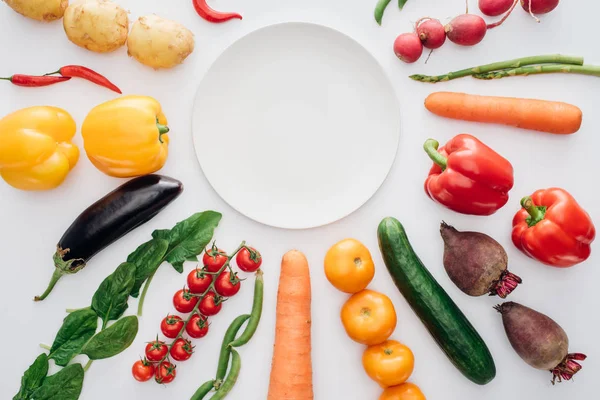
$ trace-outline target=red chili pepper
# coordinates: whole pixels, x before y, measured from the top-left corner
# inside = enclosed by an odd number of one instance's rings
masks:
[[[18,86],[29,87],[39,87],[51,85],[57,83],[63,82],[72,79],[69,77],[37,76],[18,74],[14,74],[13,76],[0,78],[0,80],[8,80],[13,84]]]
[[[221,23],[236,18],[241,20],[242,16],[238,13],[224,12],[220,12],[215,10],[208,6],[207,0],[193,0],[193,4],[196,11],[202,18],[210,22],[217,23]]]
[[[121,90],[115,85],[102,75],[88,68],[82,66],[74,65],[69,65],[61,68],[57,71],[45,75],[61,74],[64,77],[75,77],[82,78],[89,81],[109,89],[120,94],[122,94]]]
[[[427,140],[423,148],[435,164],[431,169],[425,184],[425,191],[433,200],[459,213],[475,215],[491,215],[507,203],[509,197],[508,193],[514,182],[512,165],[503,157],[474,137],[467,134],[460,134],[453,138],[443,147],[438,150],[439,143],[432,139]]]
[[[516,247],[530,257],[538,260],[545,264],[557,267],[569,267],[584,261],[590,256],[591,250],[590,246],[595,237],[595,228],[590,217],[587,213],[568,192],[558,187],[545,190],[539,190],[521,200],[522,209],[518,211],[513,220],[512,240]]]

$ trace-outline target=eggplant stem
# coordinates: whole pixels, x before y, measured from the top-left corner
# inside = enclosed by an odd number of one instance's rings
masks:
[[[56,268],[52,276],[48,286],[46,290],[39,296],[34,296],[34,301],[42,301],[48,296],[64,273],[60,269]]]

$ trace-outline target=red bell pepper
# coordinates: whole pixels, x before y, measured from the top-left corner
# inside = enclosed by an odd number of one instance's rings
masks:
[[[459,134],[438,150],[439,142],[429,138],[424,145],[424,149],[434,163],[425,182],[425,190],[429,197],[450,209],[464,214],[481,215],[491,215],[506,204],[509,198],[508,193],[514,184],[513,168],[509,161],[504,158],[473,136],[466,134]]]
[[[543,190],[539,190],[521,200],[522,209],[517,212],[513,219],[512,240],[516,247],[530,257],[538,260],[545,264],[557,267],[570,267],[585,260],[590,256],[591,250],[590,245],[595,237],[595,228],[591,219],[587,213],[566,190],[558,188],[551,188]]]

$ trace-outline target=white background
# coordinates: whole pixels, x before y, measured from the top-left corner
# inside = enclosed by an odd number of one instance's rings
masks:
[[[600,314],[597,310],[597,249],[585,264],[564,271],[544,266],[522,256],[510,243],[510,224],[520,197],[542,187],[559,186],[568,189],[596,220],[600,219],[600,195],[596,178],[600,90],[600,80],[592,77],[558,76],[518,78],[487,82],[464,79],[434,86],[413,82],[406,77],[412,73],[440,73],[473,65],[529,55],[560,52],[584,56],[589,64],[600,64],[595,38],[599,8],[597,2],[565,2],[537,25],[519,8],[504,26],[490,33],[477,48],[461,48],[449,43],[433,54],[428,64],[404,65],[391,52],[393,39],[423,15],[446,20],[465,11],[463,1],[411,0],[401,14],[392,1],[381,28],[372,19],[375,0],[350,1],[344,0],[223,0],[211,2],[215,7],[243,12],[244,20],[213,26],[194,14],[191,1],[122,0],[118,3],[131,10],[131,20],[151,12],[182,22],[196,35],[196,50],[181,67],[158,73],[128,58],[124,48],[112,54],[92,54],[68,42],[60,22],[44,24],[20,17],[3,4],[0,8],[1,76],[16,73],[45,73],[67,64],[83,64],[105,74],[126,92],[154,96],[162,103],[171,127],[170,157],[162,172],[185,182],[184,194],[156,218],[98,255],[77,275],[64,278],[45,302],[36,304],[30,299],[43,290],[51,274],[54,246],[66,228],[83,209],[122,182],[99,173],[84,156],[62,187],[47,193],[24,193],[0,183],[2,263],[1,317],[0,341],[3,345],[1,398],[10,398],[18,389],[21,374],[39,353],[38,342],[51,343],[64,315],[64,308],[86,307],[99,283],[157,228],[167,228],[198,210],[215,209],[225,214],[215,236],[221,246],[232,250],[243,238],[263,252],[266,290],[264,316],[256,337],[242,350],[243,370],[230,399],[257,400],[266,398],[270,367],[279,262],[284,252],[295,247],[305,252],[311,265],[313,287],[313,354],[315,397],[319,400],[377,399],[381,390],[365,376],[360,363],[363,347],[348,340],[337,316],[346,296],[333,289],[324,277],[322,262],[326,250],[339,239],[355,237],[370,247],[378,270],[370,288],[389,294],[396,307],[399,323],[393,337],[409,345],[416,355],[416,368],[411,380],[420,385],[429,400],[499,399],[592,400],[600,367],[600,351],[597,342]],[[346,219],[322,228],[303,231],[286,231],[262,226],[236,213],[215,194],[203,176],[194,155],[190,128],[192,100],[203,74],[224,48],[246,33],[272,23],[297,20],[321,23],[348,33],[372,52],[390,76],[401,101],[402,133],[398,157],[388,180],[370,202]],[[569,332],[572,350],[590,355],[574,382],[551,387],[549,373],[529,368],[510,348],[498,314],[492,310],[497,298],[469,298],[454,287],[441,267],[442,243],[437,227],[442,219],[462,230],[482,230],[499,240],[509,252],[510,268],[525,280],[512,299],[551,315]],[[419,256],[479,330],[495,357],[498,373],[493,382],[481,388],[467,380],[448,362],[392,283],[377,249],[376,230],[379,221],[390,214],[403,222]],[[213,321],[209,336],[198,342],[193,359],[179,366],[176,382],[162,388],[151,382],[140,384],[131,379],[130,366],[143,352],[144,343],[155,337],[161,319],[172,310],[171,296],[186,280],[165,264],[151,286],[137,339],[127,351],[112,359],[95,362],[87,374],[81,399],[189,398],[197,386],[214,374],[220,340],[231,319],[250,309],[252,291],[250,281]],[[431,202],[421,187],[431,165],[420,146],[430,136],[444,142],[459,132],[473,133],[514,163],[516,182],[508,205],[490,218],[457,215]],[[421,106],[426,94],[436,90],[452,90],[483,94],[532,97],[570,102],[583,108],[584,122],[580,132],[568,138],[499,127],[444,120],[431,115]],[[68,83],[33,90],[2,83],[0,115],[32,105],[51,105],[66,108],[80,125],[90,108],[114,97],[113,93],[75,78]]]

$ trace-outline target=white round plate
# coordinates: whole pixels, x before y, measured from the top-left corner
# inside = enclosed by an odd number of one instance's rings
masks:
[[[258,222],[281,228],[308,228],[324,225],[345,217],[363,205],[380,187],[392,166],[397,151],[400,131],[399,104],[391,83],[378,63],[365,48],[346,35],[327,27],[306,23],[283,23],[262,28],[240,39],[223,52],[207,73],[199,87],[193,110],[193,134],[196,153],[205,175],[218,194],[235,209]]]

